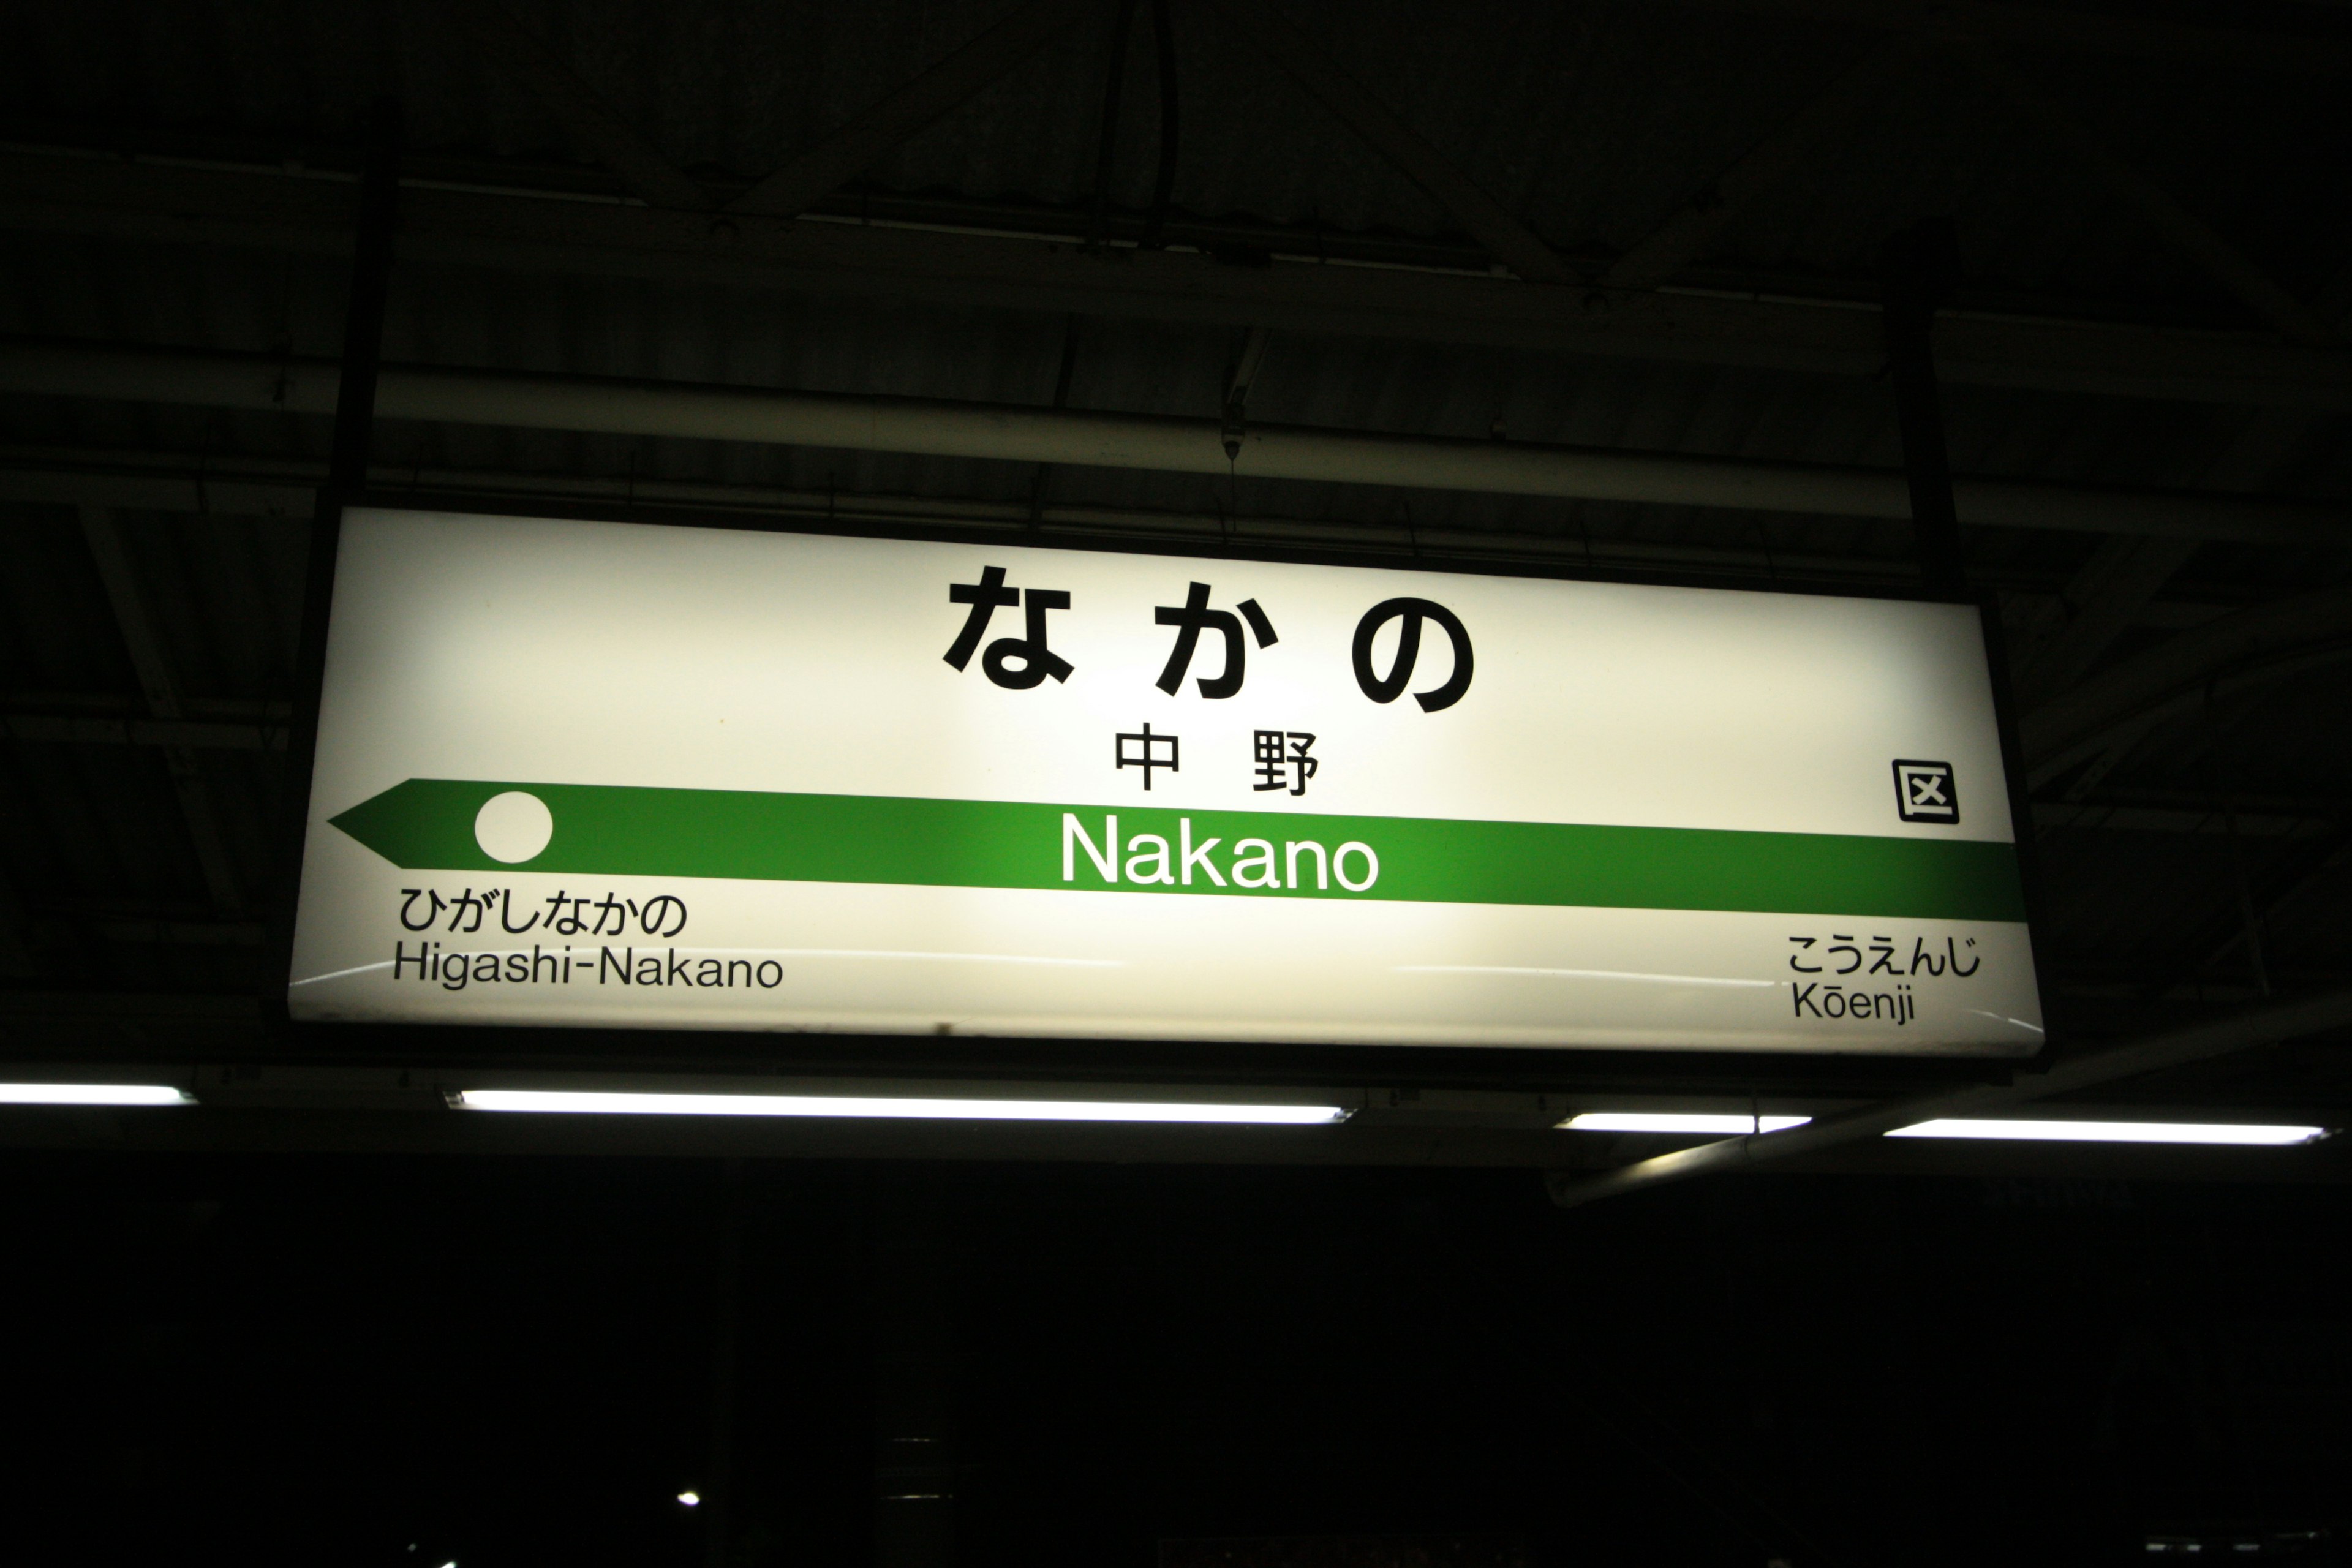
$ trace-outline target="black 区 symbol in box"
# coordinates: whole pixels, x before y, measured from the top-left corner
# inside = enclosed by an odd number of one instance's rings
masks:
[[[1946,762],[1897,760],[1893,763],[1899,816],[1903,821],[1957,824],[1960,817],[1953,766]]]

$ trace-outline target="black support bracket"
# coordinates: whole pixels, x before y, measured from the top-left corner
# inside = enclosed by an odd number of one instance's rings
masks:
[[[375,400],[396,230],[402,135],[398,105],[386,100],[374,105],[368,117],[354,228],[352,261],[329,470],[314,505],[310,532],[286,763],[285,812],[272,934],[281,963],[265,982],[267,1015],[284,1019],[284,981],[290,973],[293,918],[307,830],[328,629],[343,510],[363,491],[369,469]]]
[[[1967,596],[1967,584],[1931,342],[1935,310],[1948,302],[1958,279],[1958,253],[1956,228],[1949,218],[1926,219],[1887,238],[1880,251],[1884,331],[1923,577],[1931,595],[1956,599]]]

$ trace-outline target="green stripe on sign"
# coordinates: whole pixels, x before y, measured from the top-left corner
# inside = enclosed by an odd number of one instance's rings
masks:
[[[1097,805],[411,779],[331,818],[336,826],[403,868],[1125,891],[1851,915],[2021,921],[2025,916],[2014,852],[2009,844],[1940,839]],[[493,795],[525,791],[549,806],[554,829],[543,851],[519,866],[491,858],[475,839],[475,816]],[[1298,887],[1235,886],[1235,855],[1248,838],[1270,844],[1276,875],[1286,873],[1289,844],[1367,845],[1378,858],[1377,878],[1360,892],[1341,884],[1366,880],[1370,862],[1350,851],[1341,876],[1318,889],[1312,852],[1298,854]],[[1171,884],[1129,881],[1138,835],[1165,839]],[[1226,881],[1220,888],[1195,859],[1188,884],[1181,878],[1186,832],[1193,849],[1216,839],[1204,862]],[[1117,884],[1097,869],[1110,817],[1118,819]]]

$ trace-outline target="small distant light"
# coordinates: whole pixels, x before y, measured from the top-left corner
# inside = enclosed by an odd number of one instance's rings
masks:
[[[1803,1116],[1760,1116],[1673,1112],[1595,1111],[1579,1114],[1557,1125],[1567,1130],[1622,1132],[1703,1134],[1735,1136],[1775,1131],[1806,1124],[1812,1119]]]
[[[2079,1121],[1942,1119],[1889,1131],[1891,1137],[2263,1146],[2287,1146],[2310,1142],[2327,1136],[2327,1129],[2316,1126]],[[2182,1550],[2199,1550],[2194,1542]]]
[[[31,1105],[133,1106],[190,1104],[193,1099],[176,1088],[165,1085],[107,1083],[0,1082],[0,1103]]]
[[[677,1501],[681,1505],[689,1509],[697,1507],[702,1500],[698,1492],[688,1489],[677,1494]]]

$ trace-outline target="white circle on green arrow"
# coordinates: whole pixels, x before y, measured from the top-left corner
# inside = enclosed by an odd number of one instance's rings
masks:
[[[494,859],[509,865],[529,861],[542,853],[551,838],[553,825],[551,811],[540,798],[525,791],[509,791],[494,796],[483,805],[475,821],[475,837],[483,852]]]

